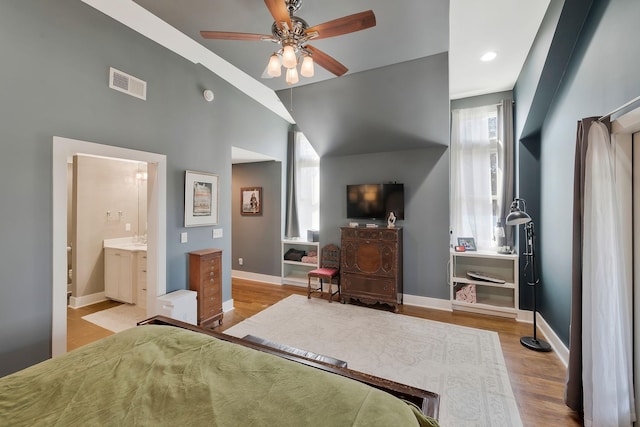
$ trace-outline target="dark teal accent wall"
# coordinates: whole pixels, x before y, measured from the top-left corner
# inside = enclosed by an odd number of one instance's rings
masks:
[[[207,247],[223,248],[223,299],[231,298],[231,145],[251,150],[255,146],[273,147],[267,155],[284,159],[288,123],[199,65],[191,63],[77,0],[5,0],[0,3],[0,51],[3,55],[0,76],[0,232],[0,376],[48,358],[51,350],[52,278],[52,136],[59,136],[167,155],[167,245],[166,263],[167,291],[185,288],[187,284],[187,252]],[[225,231],[222,239],[212,240],[212,227],[184,228],[184,173],[186,169],[216,173],[220,178],[220,226]],[[111,66],[148,82],[148,97],[145,102],[108,88],[108,71]],[[204,88],[215,90],[215,101],[207,104],[201,95]],[[189,231],[189,243],[179,244],[181,231]]]
[[[518,94],[520,108],[516,115],[516,134],[523,138],[537,134],[548,112],[549,106],[553,100],[562,81],[564,73],[571,59],[574,47],[582,29],[586,17],[594,0],[552,0],[549,6],[529,54],[514,89]]]
[[[571,272],[573,181],[576,127],[578,120],[585,117],[602,115],[624,104],[640,94],[640,44],[636,42],[640,37],[640,28],[637,24],[637,19],[640,15],[640,2],[632,0],[611,1],[607,0],[596,0],[590,9],[572,49],[570,59],[560,81],[552,101],[545,109],[544,119],[539,126],[539,189],[540,199],[538,228],[542,273],[541,277],[540,310],[543,316],[566,345],[569,340],[569,327],[571,303]],[[577,1],[565,1],[562,15],[583,13],[585,4]],[[520,103],[519,93],[528,85],[539,83],[519,80],[514,91],[517,107],[527,110],[527,106]],[[522,169],[519,175],[521,182],[526,178],[527,169]],[[555,37],[565,34],[561,26],[555,30]],[[521,153],[520,165],[526,164],[525,154]],[[529,86],[525,92],[532,92]],[[563,23],[562,16],[558,22]]]
[[[543,258],[539,252],[541,244],[540,233],[541,224],[540,218],[540,135],[534,135],[521,140],[517,144],[517,168],[519,172],[518,196],[526,201],[526,209],[534,224],[534,232],[536,243],[535,251],[538,275],[543,269]],[[533,306],[533,299],[532,290],[528,283],[533,282],[534,279],[530,268],[526,266],[526,256],[520,256],[520,271],[519,308],[525,310],[531,310]],[[514,236],[518,235],[518,254],[525,254],[526,238],[524,226],[518,226]]]

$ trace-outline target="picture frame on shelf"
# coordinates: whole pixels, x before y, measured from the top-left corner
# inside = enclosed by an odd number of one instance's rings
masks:
[[[467,251],[475,251],[477,250],[475,242],[475,239],[472,237],[459,237],[457,238],[458,244],[458,246],[463,246],[466,252]]]
[[[210,173],[186,170],[185,173],[185,208],[184,227],[208,226],[218,224],[219,179],[218,175]]]
[[[262,215],[262,187],[245,187],[241,189],[241,215],[247,216],[251,216]]]

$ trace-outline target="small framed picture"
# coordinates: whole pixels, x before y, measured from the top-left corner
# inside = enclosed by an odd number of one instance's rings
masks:
[[[462,246],[464,247],[466,251],[477,251],[475,241],[473,237],[459,237],[457,238],[458,242],[458,246]]]
[[[218,224],[218,198],[219,182],[218,175],[203,172],[187,171],[185,173],[185,227],[206,226]]]
[[[262,215],[262,187],[247,187],[245,188],[241,188],[241,215]]]

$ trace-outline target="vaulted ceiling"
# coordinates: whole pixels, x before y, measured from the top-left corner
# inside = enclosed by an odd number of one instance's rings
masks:
[[[403,0],[399,1],[377,0],[304,0],[296,15],[302,18],[311,26],[367,10],[373,10],[376,17],[376,27],[358,32],[310,42],[314,46],[334,57],[348,68],[350,74],[419,58],[447,51],[449,46],[448,1],[438,0]],[[193,0],[177,2],[173,0],[134,0],[140,5],[270,88],[277,91],[288,87],[283,77],[262,79],[269,57],[279,46],[268,41],[207,40],[200,35],[200,30],[229,31],[270,35],[273,19],[263,0]],[[316,65],[316,76],[312,78],[301,78],[297,86],[320,81],[336,77]]]
[[[180,32],[158,35],[158,31],[145,29],[136,30],[179,52],[175,41],[186,37],[199,44],[181,53],[193,61],[202,63],[228,80],[289,121],[297,123],[320,155],[352,154],[417,148],[446,143],[441,136],[430,133],[434,121],[448,120],[448,99],[458,98],[512,89],[548,4],[549,0],[402,0],[304,0],[296,14],[312,26],[366,10],[373,10],[376,17],[375,27],[352,33],[309,42],[346,66],[349,71],[339,78],[316,65],[314,78],[301,77],[299,83],[289,87],[283,77],[264,78],[268,58],[279,46],[267,41],[210,40],[201,37],[200,30],[271,34],[273,19],[263,0],[82,0],[130,26],[139,26],[144,11]],[[445,118],[438,114],[432,119],[425,119],[435,92],[447,105]],[[431,87],[429,76],[436,72],[445,76],[444,87]],[[496,51],[498,58],[490,63],[482,63],[478,58],[488,50]],[[441,86],[444,81],[440,78],[433,81]],[[447,69],[441,69],[442,55]],[[200,58],[207,53],[214,58]]]

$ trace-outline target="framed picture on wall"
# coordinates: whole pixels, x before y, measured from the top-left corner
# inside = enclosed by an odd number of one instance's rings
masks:
[[[218,175],[202,172],[196,172],[187,170],[185,174],[185,227],[206,226],[214,225],[218,224],[219,179]]]
[[[262,187],[246,187],[241,189],[241,215],[262,215]]]

